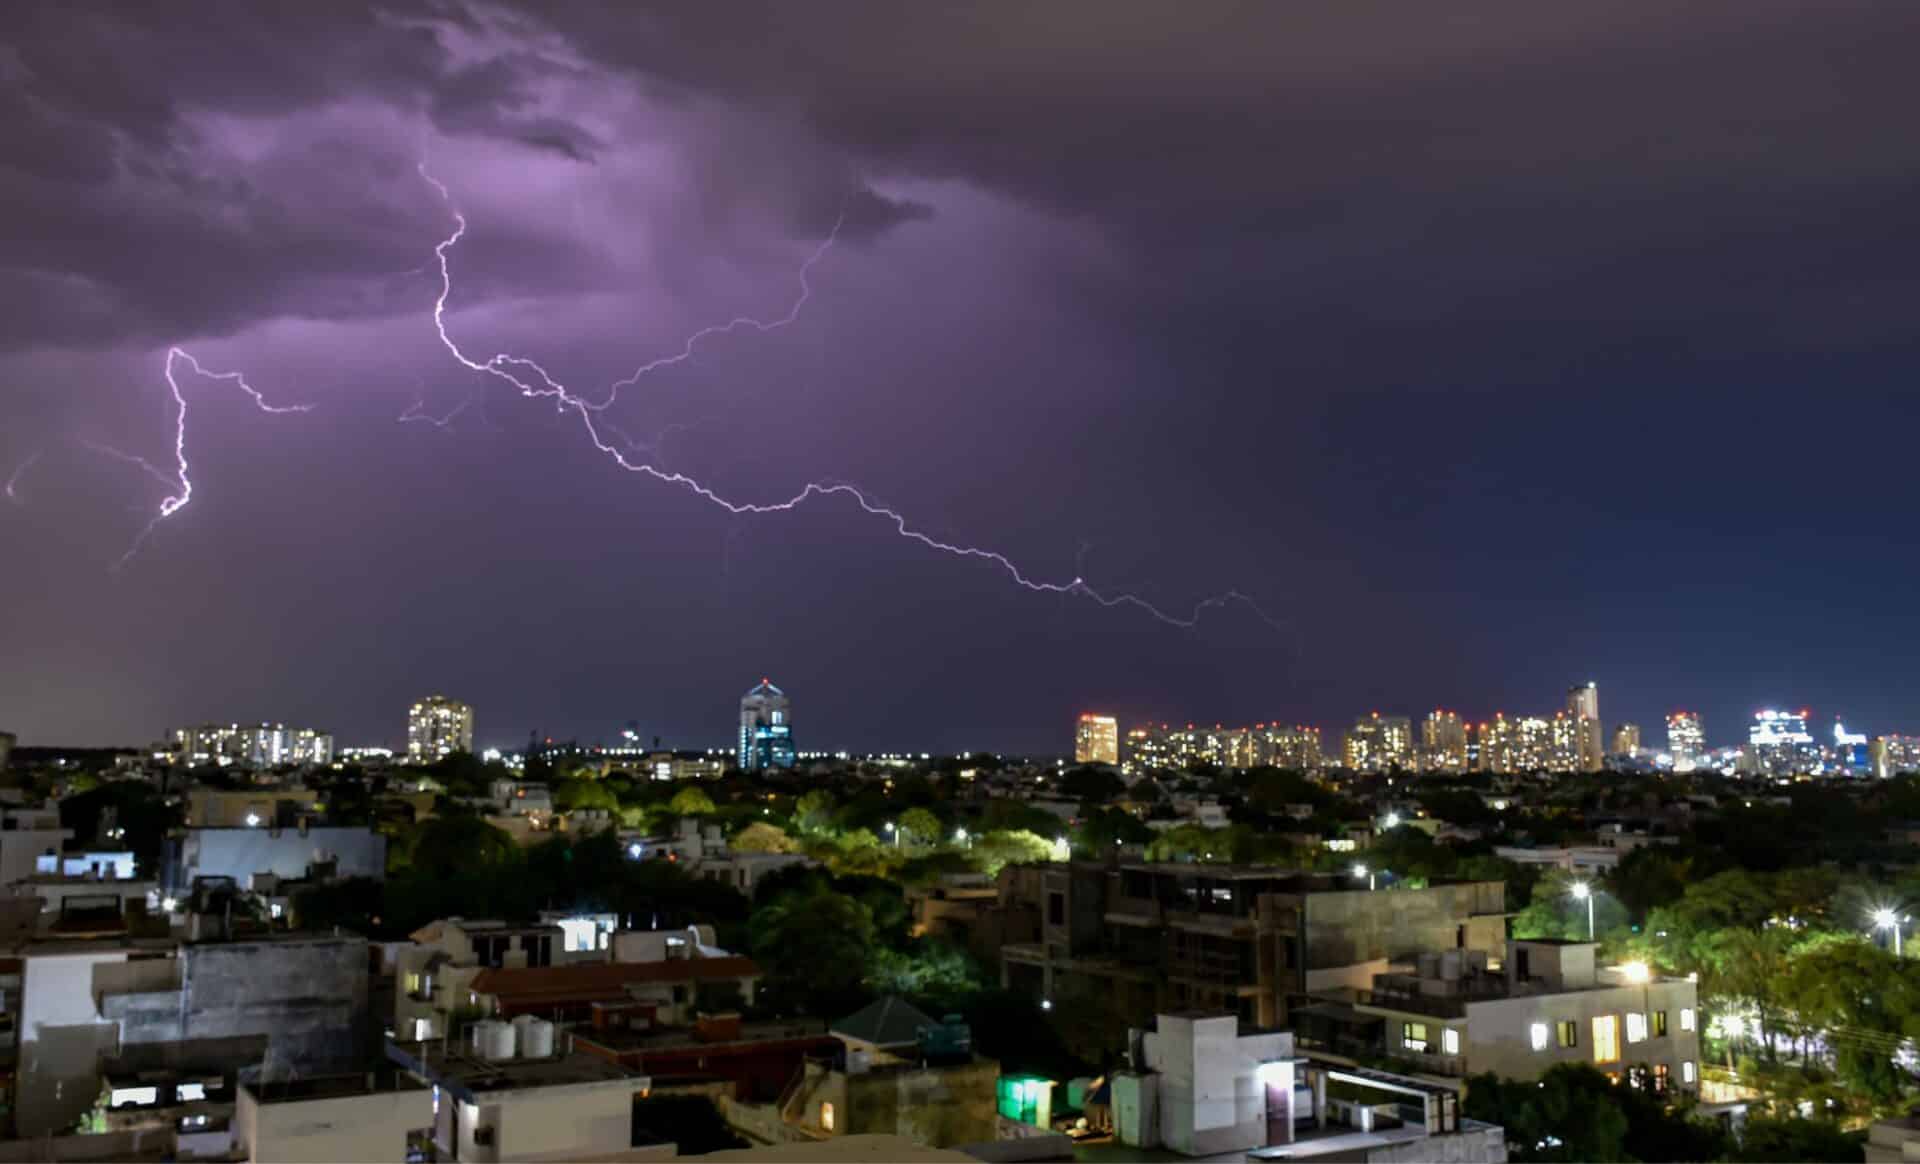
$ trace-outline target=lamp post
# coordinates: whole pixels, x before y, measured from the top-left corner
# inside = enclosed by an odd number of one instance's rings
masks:
[[[1571,893],[1575,898],[1586,902],[1589,937],[1589,941],[1595,941],[1594,894],[1588,882],[1574,882],[1571,888]]]
[[[1357,863],[1352,867],[1352,872],[1355,877],[1366,877],[1370,891],[1375,890],[1375,874],[1363,863]]]
[[[1897,914],[1893,909],[1882,907],[1874,911],[1873,916],[1874,928],[1879,929],[1883,928],[1892,930],[1894,951],[1896,958],[1902,957],[1902,923],[1907,919]]]
[[[892,834],[897,849],[902,847],[902,840],[901,831],[895,826],[894,822],[888,821],[883,824],[884,831]]]

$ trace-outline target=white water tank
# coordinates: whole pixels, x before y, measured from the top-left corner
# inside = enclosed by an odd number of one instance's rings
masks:
[[[555,1039],[555,1025],[549,1021],[533,1018],[520,1032],[520,1052],[523,1057],[531,1059],[551,1057],[554,1053]]]
[[[475,1052],[482,1058],[489,1061],[502,1061],[514,1058],[516,1044],[515,1029],[510,1023],[491,1020],[485,1020],[474,1025],[473,1034]]]

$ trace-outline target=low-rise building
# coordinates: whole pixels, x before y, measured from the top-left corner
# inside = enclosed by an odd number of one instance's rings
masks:
[[[187,828],[167,838],[160,879],[164,892],[183,897],[198,880],[227,878],[243,888],[250,885],[254,874],[271,873],[283,880],[365,877],[380,880],[385,879],[387,838],[364,826],[323,826],[303,824],[280,828],[265,820],[258,826]]]
[[[387,1053],[396,1070],[243,1085],[233,1127],[239,1157],[256,1164],[312,1164],[348,1160],[442,1159],[485,1164],[509,1160],[582,1161],[631,1161],[673,1158],[672,1144],[635,1144],[634,1104],[649,1091],[649,1081],[603,1059],[581,1054],[499,1055],[478,1047],[447,1050],[438,1044],[388,1044]]]
[[[1506,1154],[1503,1129],[1460,1117],[1455,1092],[1405,1076],[1298,1056],[1290,1031],[1243,1031],[1234,1015],[1200,1011],[1157,1015],[1152,1028],[1132,1032],[1131,1066],[1111,1075],[1112,1119],[1120,1143],[1138,1149],[1164,1148],[1186,1156],[1222,1158],[1243,1152],[1245,1160],[1326,1159],[1369,1162],[1442,1160],[1464,1164],[1504,1164]]]
[[[1530,1080],[1558,1063],[1587,1062],[1616,1078],[1659,1092],[1697,1092],[1699,1055],[1697,986],[1692,980],[1654,976],[1644,964],[1597,969],[1594,942],[1511,940],[1502,965],[1494,969],[1482,953],[1453,950],[1422,955],[1415,964],[1377,975],[1368,989],[1327,994],[1330,1004],[1301,1019],[1312,1045],[1324,1051],[1386,1056],[1432,1076],[1463,1077],[1489,1071],[1511,1079]]]
[[[1444,946],[1498,952],[1505,937],[1504,883],[1495,881],[1445,884],[1419,889],[1371,890],[1353,878],[1248,865],[1075,862],[1002,870],[1002,902],[1017,912],[1036,911],[1040,932],[1038,942],[1005,945],[1001,951],[1003,985],[1045,1000],[1073,993],[1095,994],[1138,1023],[1154,1014],[1202,1008],[1235,1014],[1248,1024],[1271,1028],[1284,1022],[1288,997],[1340,985],[1363,985],[1394,958]]]

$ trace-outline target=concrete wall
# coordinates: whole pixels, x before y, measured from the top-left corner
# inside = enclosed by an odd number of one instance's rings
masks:
[[[421,1089],[377,1092],[329,1098],[260,1103],[250,1089],[242,1087],[237,1100],[234,1127],[234,1142],[252,1164],[325,1164],[342,1161],[393,1161],[405,1158],[408,1131],[429,1126],[432,1120],[432,1091]]]
[[[1460,926],[1467,926],[1467,949],[1482,949],[1496,958],[1504,954],[1504,918],[1497,917],[1473,918],[1474,913],[1497,914],[1504,907],[1504,887],[1497,883],[1466,883],[1415,890],[1357,890],[1313,893],[1305,898],[1305,966],[1308,970],[1346,966],[1377,959],[1401,957],[1426,951],[1456,948]]]
[[[1161,1014],[1157,1030],[1144,1036],[1146,1066],[1160,1073],[1160,1135],[1168,1148],[1190,1155],[1210,1155],[1263,1145],[1267,1136],[1265,1087],[1257,1077],[1260,1063],[1293,1057],[1293,1043],[1290,1031],[1238,1036],[1236,1019],[1230,1016],[1194,1018]]]
[[[949,1066],[903,1069],[884,1068],[848,1077],[843,1130],[849,1133],[872,1132],[898,1134],[930,1147],[946,1147],[996,1138],[998,1063],[986,1059],[968,1063]]]
[[[56,854],[60,853],[66,839],[72,836],[71,830],[57,828],[41,829],[16,828],[8,830],[0,830],[0,886],[9,885],[33,876],[36,872],[40,856],[50,849]]]
[[[170,843],[170,858],[163,882],[171,891],[189,889],[195,876],[229,876],[244,888],[255,873],[273,873],[288,880],[304,877],[310,866],[327,857],[338,859],[337,876],[385,878],[386,838],[364,827],[317,827],[306,829],[232,828],[189,829],[178,842]]]
[[[1457,1133],[1368,1148],[1364,1154],[1365,1164],[1506,1164],[1508,1156],[1502,1128],[1489,1125],[1477,1125]]]
[[[118,1049],[118,1028],[100,1017],[92,994],[96,968],[115,967],[127,961],[127,950],[63,953],[32,953],[24,960],[20,1018],[20,1060],[15,1097],[16,1131],[25,1138],[65,1131],[95,1103],[100,1089],[99,1060]]]
[[[249,1035],[267,1035],[270,1039],[266,1071],[310,1071],[354,1061],[365,1048],[369,962],[366,940],[357,937],[321,938],[188,945],[180,948],[180,989],[108,996],[102,1000],[101,1015],[121,1024],[121,1041],[126,1045]]]
[[[1586,1062],[1608,1071],[1624,1071],[1629,1065],[1666,1063],[1670,1069],[1669,1083],[1673,1088],[1698,1087],[1682,1084],[1682,1061],[1699,1062],[1699,1015],[1696,985],[1683,979],[1636,985],[1471,1003],[1467,1007],[1467,1072],[1474,1073],[1492,1070],[1507,1078],[1531,1080],[1559,1062]],[[1620,1058],[1618,1063],[1594,1064],[1592,1018],[1606,1014],[1620,1016]],[[1626,1013],[1666,1010],[1668,1033],[1663,1037],[1651,1037],[1639,1043],[1626,1042]],[[1570,1019],[1578,1023],[1578,1046],[1570,1048],[1559,1047],[1555,1023]],[[1545,1050],[1532,1050],[1530,1028],[1535,1021],[1548,1024],[1548,1042]],[[1694,1009],[1696,1030],[1681,1030],[1681,1009]],[[1397,1037],[1397,1028],[1389,1028],[1389,1039]],[[1437,1020],[1428,1020],[1437,1029]]]
[[[476,1148],[474,1155],[468,1155],[468,1136],[463,1137],[459,1158],[464,1161],[510,1160],[514,1161],[606,1159],[626,1154],[631,1149],[633,1097],[647,1084],[642,1078],[483,1094],[482,1122],[495,1128],[495,1148]]]

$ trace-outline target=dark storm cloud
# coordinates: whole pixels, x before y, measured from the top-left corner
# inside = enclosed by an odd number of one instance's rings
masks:
[[[344,318],[418,309],[417,286],[402,286],[392,276],[416,268],[446,217],[413,172],[418,147],[400,122],[380,123],[380,109],[403,115],[423,109],[440,130],[588,160],[598,144],[590,131],[535,106],[528,89],[554,67],[536,53],[516,52],[463,64],[447,40],[476,27],[461,9],[421,6],[223,3],[169,11],[165,6],[28,4],[9,6],[0,95],[0,286],[26,306],[0,321],[0,348],[225,333],[277,315]],[[551,285],[569,249],[562,244],[534,283]]]
[[[1844,304],[1855,272],[1895,283],[1916,258],[1906,238],[1920,141],[1909,129],[1911,47],[1920,37],[1920,9],[1899,3],[1562,6],[1503,1],[1462,6],[1132,2],[1017,5],[786,4],[653,5],[643,11],[589,3],[539,6],[544,17],[597,60],[786,121],[881,172],[970,179],[1066,214],[1096,216],[1130,246],[1151,251],[1168,284],[1207,286],[1214,310],[1260,314],[1302,295],[1402,298],[1400,312],[1430,318],[1499,287],[1534,314],[1664,319],[1711,291],[1726,330],[1779,319],[1806,297]],[[1756,279],[1738,268],[1777,239],[1793,250],[1832,249]],[[1165,297],[1160,285],[1106,288],[1105,295]],[[1852,200],[1860,213],[1832,217],[1830,198]]]

